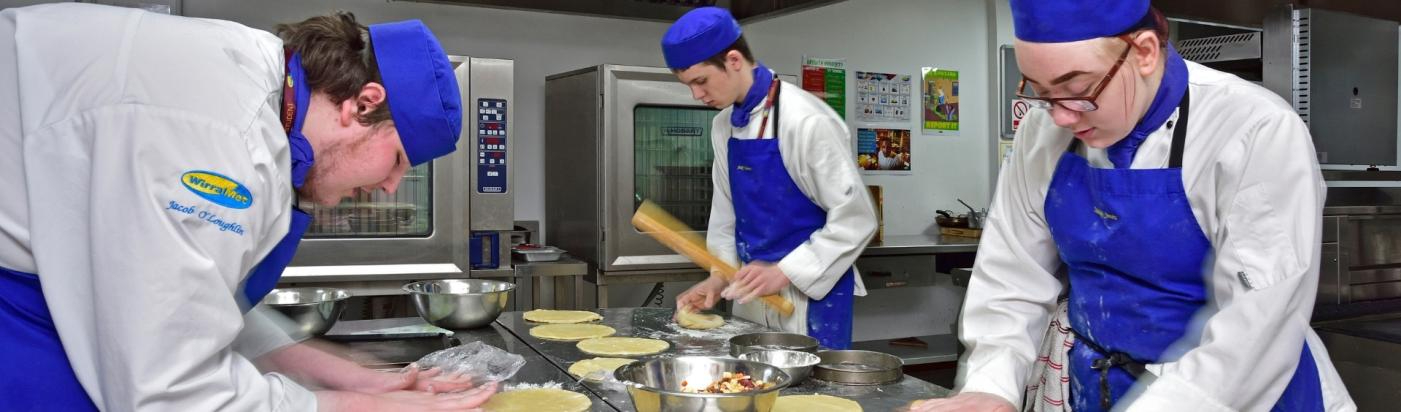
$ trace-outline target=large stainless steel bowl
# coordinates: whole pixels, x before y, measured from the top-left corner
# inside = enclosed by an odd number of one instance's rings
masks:
[[[733,336],[728,342],[731,356],[736,357],[748,352],[763,350],[795,350],[816,354],[819,344],[816,339],[805,335],[779,332],[760,332]]]
[[[273,289],[260,303],[283,314],[295,325],[301,333],[311,336],[321,335],[332,327],[344,310],[346,301],[351,295],[346,290],[335,288],[305,287],[301,288],[287,288]]]
[[[694,412],[767,412],[771,410],[781,390],[790,384],[791,378],[780,369],[766,364],[750,361],[716,357],[678,357],[655,359],[627,364],[615,371],[615,379],[625,383],[637,412],[683,411]],[[720,379],[725,372],[742,372],[756,379],[774,383],[773,387],[763,390],[732,394],[687,393],[682,391],[683,383],[693,388],[703,388]]]
[[[420,316],[429,323],[446,329],[471,329],[488,325],[498,317],[506,306],[511,291],[515,288],[514,284],[500,281],[473,279],[446,279],[410,283],[404,286]]]
[[[791,383],[795,385],[804,381],[811,375],[813,366],[818,364],[821,360],[818,355],[807,352],[788,350],[760,350],[742,354],[737,358],[742,360],[753,361],[770,365],[779,368],[790,376]]]

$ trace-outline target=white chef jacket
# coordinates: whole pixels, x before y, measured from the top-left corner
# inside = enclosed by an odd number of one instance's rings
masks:
[[[167,16],[133,9],[70,3],[0,10],[0,214],[0,266],[39,275],[48,307],[75,374],[94,403],[102,410],[258,411],[315,410],[314,394],[280,374],[261,374],[249,359],[291,341],[256,311],[245,318],[235,299],[244,278],[288,231],[293,194],[287,138],[277,117],[284,69],[281,41],[269,33],[224,21]],[[189,171],[214,171],[229,180],[205,179],[205,183],[236,184],[249,190],[251,205],[241,210],[204,199],[181,181]]]
[[[1283,99],[1265,89],[1227,74],[1187,61],[1192,110],[1184,147],[1182,179],[1194,216],[1212,245],[1208,288],[1213,295],[1200,316],[1200,343],[1178,343],[1186,351],[1177,361],[1150,365],[1141,385],[1123,403],[1129,411],[1264,411],[1273,406],[1285,389],[1300,358],[1301,343],[1307,341],[1318,370],[1327,411],[1356,410],[1321,342],[1309,324],[1318,284],[1322,207],[1326,193],[1307,128]],[[992,393],[1019,404],[1028,372],[1063,284],[1053,274],[1062,266],[1042,209],[1056,164],[1074,137],[1068,130],[1055,126],[1047,110],[1030,110],[1016,136],[1010,160],[1004,163],[964,304],[960,337],[968,349],[960,364],[960,390]],[[1171,130],[1163,126],[1142,143],[1130,168],[1137,169],[1166,168],[1169,160]],[[1104,150],[1080,147],[1094,167],[1111,168]]]
[[[758,300],[736,306],[735,313],[742,318],[793,333],[805,334],[808,297],[822,300],[851,266],[874,234],[876,224],[874,207],[856,166],[850,134],[846,125],[834,111],[822,101],[794,84],[782,82],[777,114],[770,117],[765,133],[771,139],[774,135],[774,121],[781,115],[779,149],[786,170],[804,195],[827,213],[825,225],[776,264],[793,284],[782,291],[780,295],[794,304],[794,314],[784,318]],[[713,168],[714,190],[707,236],[708,250],[717,257],[736,267],[740,267],[735,240],[735,217],[728,170],[728,142],[730,138],[756,139],[763,117],[764,101],[751,110],[749,125],[736,129],[729,123],[734,106],[723,109],[713,120],[711,137],[715,156]],[[858,274],[855,280],[855,296],[865,296],[866,290]]]

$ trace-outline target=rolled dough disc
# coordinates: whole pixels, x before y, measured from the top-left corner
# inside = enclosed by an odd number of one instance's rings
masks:
[[[575,363],[569,367],[568,372],[572,375],[591,380],[596,380],[602,376],[612,376],[615,370],[624,365],[634,362],[634,359],[618,358],[609,358],[599,357],[583,360]]]
[[[792,395],[788,396],[779,396],[773,407],[772,412],[863,412],[861,406],[855,401],[827,395]]]
[[[669,348],[669,342],[653,339],[626,337],[604,337],[602,338],[590,339],[579,342],[576,346],[584,353],[597,356],[641,356],[654,354],[662,352]]]
[[[538,309],[525,312],[523,318],[528,321],[542,323],[562,324],[592,322],[603,319],[601,315],[597,313],[589,311],[559,310],[552,310]]]
[[[532,336],[542,339],[561,341],[576,341],[613,335],[617,331],[613,328],[608,326],[595,324],[548,324],[531,328],[529,332]]]
[[[683,328],[699,330],[713,329],[724,325],[725,321],[721,316],[712,314],[703,314],[686,311],[677,311],[676,322]]]
[[[588,397],[582,394],[566,390],[550,388],[531,388],[504,392],[493,395],[487,403],[483,405],[483,410],[490,412],[581,412],[586,411],[593,405]]]

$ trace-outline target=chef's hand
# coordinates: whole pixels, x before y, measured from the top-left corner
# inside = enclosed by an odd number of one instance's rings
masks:
[[[754,298],[778,293],[791,284],[790,279],[775,265],[770,263],[755,261],[739,269],[729,287],[722,292],[722,297],[743,303],[747,303]]]
[[[477,388],[463,392],[444,394],[438,394],[416,391],[397,391],[378,394],[371,394],[355,392],[329,391],[319,391],[315,393],[318,403],[318,410],[323,412],[394,411],[464,411],[475,410],[488,401],[497,389],[496,383],[487,383]]]
[[[398,373],[379,372],[359,365],[335,353],[345,349],[329,343],[311,340],[273,351],[254,361],[263,372],[278,372],[289,376],[303,385],[319,387],[331,390],[376,394],[407,390],[434,393],[458,392],[472,388],[474,384],[471,376],[446,374],[437,369],[420,370],[417,366],[406,367]]]
[[[368,381],[349,389],[359,392],[372,393],[386,393],[405,390],[433,393],[451,393],[465,391],[475,386],[471,376],[443,372],[440,368],[420,369],[417,365],[411,364],[398,373],[389,373],[377,372],[367,377]]]
[[[912,403],[909,408],[908,412],[941,412],[950,411],[995,412],[1017,412],[1012,403],[996,395],[978,392],[964,392],[949,398],[920,400]]]
[[[710,277],[688,289],[677,297],[677,314],[683,311],[694,312],[713,308],[720,298],[721,291],[725,288],[727,284],[723,278],[717,273],[713,271]]]

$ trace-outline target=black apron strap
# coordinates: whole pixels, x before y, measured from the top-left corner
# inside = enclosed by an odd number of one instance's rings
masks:
[[[1180,103],[1178,107],[1178,117],[1175,126],[1173,126],[1173,138],[1170,155],[1169,168],[1181,168],[1183,154],[1185,143],[1185,136],[1187,129],[1189,116],[1190,96],[1190,84],[1184,92]]]
[[[1137,379],[1146,372],[1145,365],[1133,359],[1127,353],[1110,351],[1100,346],[1091,340],[1076,332],[1072,327],[1071,331],[1077,341],[1085,344],[1099,354],[1106,357],[1093,360],[1090,368],[1099,372],[1100,403],[1102,410],[1111,410],[1112,400],[1109,381],[1109,370],[1115,367],[1119,367]]]
[[[780,123],[781,117],[780,105],[781,101],[779,98],[781,93],[782,85],[781,81],[775,74],[773,81],[778,82],[775,88],[773,97],[774,101],[773,106],[774,130],[774,138],[778,139],[780,135]],[[759,136],[758,138],[763,138],[763,136]]]

